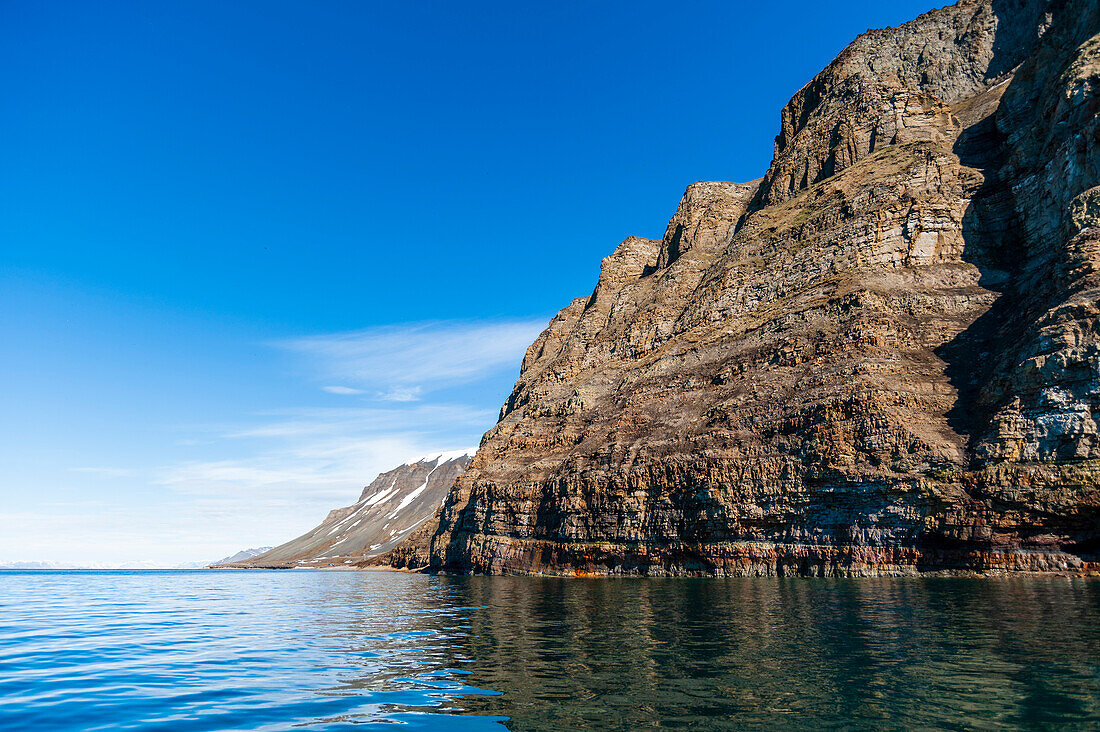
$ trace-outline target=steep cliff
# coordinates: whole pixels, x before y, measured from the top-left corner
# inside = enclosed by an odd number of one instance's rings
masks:
[[[527,351],[518,382],[470,466],[456,482],[440,513],[386,559],[396,564],[458,573],[871,575],[930,571],[1096,571],[1100,542],[1100,279],[1100,4],[1093,0],[965,0],[896,28],[862,35],[784,107],[772,165],[761,180],[745,184],[709,182],[689,186],[661,241],[629,237],[603,262],[595,291],[564,308]]]
[[[381,474],[363,490],[359,499],[354,505],[332,510],[321,524],[302,536],[255,556],[226,559],[215,566],[237,568],[348,567],[372,564],[408,537],[437,512],[451,486],[469,463],[474,449],[425,457]]]

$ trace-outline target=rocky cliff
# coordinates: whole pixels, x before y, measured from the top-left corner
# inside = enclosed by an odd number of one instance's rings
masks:
[[[629,237],[603,261],[596,290],[563,308],[527,352],[514,390],[439,514],[386,559],[396,564],[452,572],[583,574],[864,575],[944,571],[1097,571],[1100,551],[1100,278],[1100,4],[1094,0],[965,0],[901,26],[860,36],[783,108],[772,164],[761,180],[743,184],[707,182],[689,186],[661,241]]]
[[[352,567],[373,564],[435,515],[455,480],[469,464],[474,449],[425,457],[381,474],[363,490],[358,501],[349,506],[332,510],[320,525],[298,538],[254,556],[228,558],[215,565],[219,567],[250,568],[332,567]]]

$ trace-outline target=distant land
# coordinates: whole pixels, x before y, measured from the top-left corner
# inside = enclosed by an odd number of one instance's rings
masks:
[[[320,525],[303,535],[274,548],[246,556],[237,556],[218,562],[217,566],[244,568],[290,568],[297,567],[328,568],[355,568],[378,565],[382,557],[413,535],[425,524],[433,531],[438,521],[437,513],[452,485],[470,462],[477,449],[470,448],[422,457],[383,473],[363,489],[358,502],[349,506],[332,510]]]
[[[270,546],[243,550],[231,556],[212,562],[192,562],[170,565],[148,562],[95,563],[82,564],[48,561],[26,561],[0,562],[0,569],[25,569],[29,570],[70,569],[200,569],[212,566],[216,566],[253,557],[271,549]]]

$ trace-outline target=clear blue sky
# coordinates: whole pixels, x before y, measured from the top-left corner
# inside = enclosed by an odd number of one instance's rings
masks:
[[[373,474],[421,453],[476,444],[514,382],[523,349],[557,309],[592,290],[602,258],[627,234],[659,237],[685,186],[694,180],[751,180],[767,170],[782,105],[859,32],[909,20],[934,6],[928,2],[649,3],[259,2],[0,2],[0,478],[0,560],[206,561],[251,545],[278,543],[311,526],[330,508],[350,503]]]

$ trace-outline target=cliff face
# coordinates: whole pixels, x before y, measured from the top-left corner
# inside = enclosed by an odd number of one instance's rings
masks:
[[[526,353],[518,382],[470,466],[454,485],[439,516],[389,558],[397,564],[458,572],[665,574],[894,574],[921,571],[1095,571],[1100,550],[1100,335],[1097,324],[1100,278],[1100,4],[1092,0],[965,0],[894,29],[869,32],[854,42],[784,107],[773,163],[762,180],[745,184],[709,182],[690,185],[660,242],[630,236],[603,263],[595,291],[564,308]]]
[[[378,563],[378,559],[411,535],[437,512],[451,486],[469,463],[474,450],[425,457],[381,474],[363,490],[359,500],[354,505],[332,510],[320,525],[300,537],[257,555],[224,560],[216,566],[268,568],[352,566],[356,567]]]

